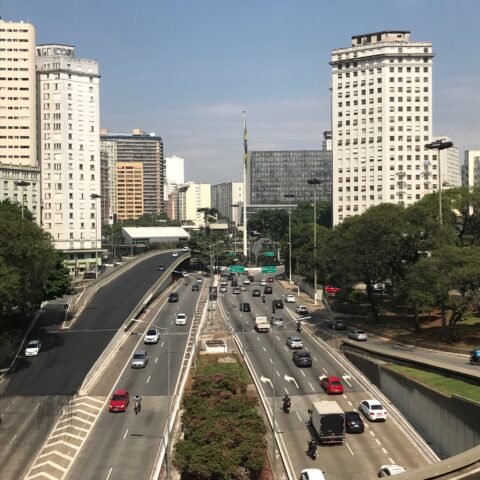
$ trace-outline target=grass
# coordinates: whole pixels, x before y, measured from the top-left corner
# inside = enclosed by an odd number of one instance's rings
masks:
[[[447,377],[441,375],[410,367],[390,363],[388,365],[391,369],[403,374],[408,377],[421,383],[448,396],[456,395],[478,403],[480,403],[480,389],[478,385],[474,385],[463,381]]]
[[[242,378],[248,383],[250,383],[250,379],[246,371],[240,362],[238,362],[235,356],[222,354],[220,355],[199,355],[197,358],[195,373],[197,375],[229,374],[232,374],[240,378]],[[224,363],[220,360],[228,357],[235,359],[235,362],[228,363]]]

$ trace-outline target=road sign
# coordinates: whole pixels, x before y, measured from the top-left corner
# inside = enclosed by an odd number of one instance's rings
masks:
[[[267,251],[269,252],[264,252],[264,256],[267,257],[273,257],[275,256],[275,252],[271,251]]]
[[[232,257],[236,256],[236,253],[233,251],[229,251],[228,254],[228,256]]]
[[[276,271],[276,266],[263,266],[262,269],[262,273],[275,273]]]
[[[244,273],[246,267],[238,265],[232,265],[228,267],[228,268],[231,273]]]

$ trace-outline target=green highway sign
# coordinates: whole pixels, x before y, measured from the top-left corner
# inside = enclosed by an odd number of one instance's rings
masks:
[[[229,254],[227,255],[232,257],[236,255],[237,254],[233,251],[229,251],[228,253]]]
[[[244,273],[246,267],[242,266],[233,265],[228,267],[229,271],[229,272],[234,273]]]
[[[275,252],[271,251],[267,251],[269,252],[264,252],[264,256],[267,257],[273,257],[275,256]]]
[[[261,271],[263,272],[261,273],[275,273],[276,271],[276,266],[264,266]]]

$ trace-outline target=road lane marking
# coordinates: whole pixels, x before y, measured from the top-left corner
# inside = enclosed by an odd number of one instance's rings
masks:
[[[280,340],[280,337],[278,335],[276,336],[277,340]]]
[[[354,456],[354,453],[351,448],[347,442],[345,442],[346,445],[352,456]]]
[[[9,443],[9,447],[11,445],[17,436],[19,434],[15,434]]]
[[[381,443],[378,439],[377,437],[375,440],[378,445],[381,446]]]
[[[297,410],[296,413],[296,414],[299,420],[299,421],[303,423],[301,418]]]
[[[146,381],[147,385],[149,383],[151,376],[148,376],[147,380]]]
[[[165,344],[163,341],[160,346],[160,348],[163,348]]]
[[[324,374],[328,374],[327,370],[326,369],[322,367],[322,370],[326,373]]]
[[[351,387],[352,387],[352,384],[347,380],[351,379],[350,375],[345,374],[345,375],[342,376],[343,380]]]
[[[4,413],[6,413],[9,409],[15,402],[18,397],[15,397],[3,412]]]
[[[311,383],[309,381],[309,386],[311,387],[312,391],[316,391],[315,390]]]
[[[276,370],[277,376],[281,377],[280,376],[280,373],[277,371]]]
[[[123,437],[124,441],[126,437],[128,432],[128,428],[127,428]]]
[[[383,453],[387,455],[388,453],[386,449],[382,447],[382,449]]]
[[[394,460],[390,457],[388,459],[391,464],[395,464]]]
[[[263,349],[266,353],[266,349],[265,346],[263,346]]]
[[[273,361],[270,357],[269,360],[272,365],[273,363]]]
[[[154,363],[156,364],[158,360],[158,357],[156,357]]]
[[[109,479],[113,470],[113,467],[110,467],[108,474],[106,478],[106,480],[110,480]]]
[[[352,408],[353,406],[353,405],[351,401],[347,400],[347,402]]]
[[[286,347],[288,346],[284,346],[285,349],[288,353],[289,349]]]
[[[318,361],[318,360],[314,355],[313,357],[314,361]]]
[[[306,376],[303,370],[300,370],[301,373],[305,378]]]
[[[347,398],[347,397],[344,393],[343,396],[346,400]]]
[[[286,387],[284,387],[286,394],[289,395],[289,393]]]
[[[370,434],[374,437],[375,437],[375,433],[372,431],[370,431]]]

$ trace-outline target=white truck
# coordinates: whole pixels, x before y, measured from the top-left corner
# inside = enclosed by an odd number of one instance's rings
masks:
[[[255,329],[259,332],[269,332],[271,328],[266,316],[257,316],[255,319]]]
[[[336,401],[318,401],[312,403],[312,407],[309,411],[310,415],[310,424],[314,429],[318,436],[320,444],[325,443],[342,443],[345,436],[345,413]]]

